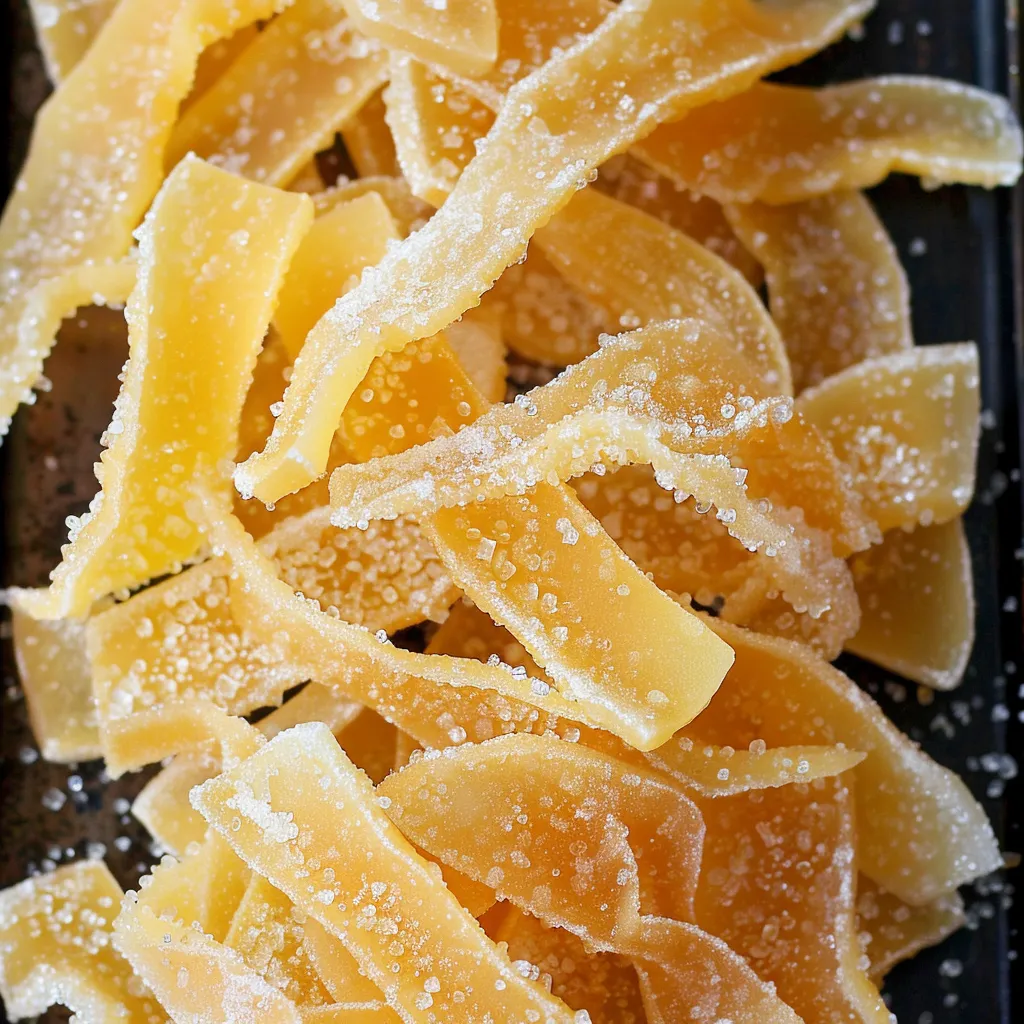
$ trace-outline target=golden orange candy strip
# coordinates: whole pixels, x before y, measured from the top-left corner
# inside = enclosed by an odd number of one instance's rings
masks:
[[[163,181],[163,150],[180,102],[188,92],[203,47],[276,10],[276,0],[246,0],[227,6],[219,0],[169,0],[154,10],[151,0],[131,0],[118,4],[74,74],[72,84],[59,88],[38,115],[30,152],[0,223],[0,435],[38,376],[53,339],[31,347],[19,341],[18,328],[28,294],[36,285],[90,260],[98,263],[123,258],[131,245],[131,235]]]
[[[142,1022],[167,1020],[150,994],[133,974],[131,967],[110,944],[112,927],[124,894],[103,862],[82,860],[0,891],[0,990],[7,1015],[12,1020],[37,1016],[56,1004],[67,1007],[83,1021],[129,1020]]]
[[[360,972],[359,963],[341,942],[313,917],[306,917],[304,944],[306,953],[314,966],[322,983],[330,994],[334,1002],[366,1003],[379,1002],[383,1005],[383,993],[370,979]],[[399,1019],[392,1009],[387,1008],[388,1019]]]
[[[171,167],[190,151],[247,178],[277,186],[287,185],[310,159],[333,138],[334,132],[383,84],[387,74],[387,57],[376,44],[355,32],[332,0],[298,0],[265,28],[179,120],[167,145],[166,162]]]
[[[234,453],[244,396],[286,265],[313,216],[310,199],[257,186],[189,157],[169,177],[142,228],[138,281],[127,307],[130,356],[97,474],[102,489],[72,534],[47,591],[24,595],[24,607],[37,618],[83,616],[97,598],[164,573],[196,552],[201,538],[183,512],[190,482],[201,466],[211,469]],[[193,225],[197,236],[182,232],[182,225]]]
[[[753,255],[764,265],[772,315],[784,339],[797,393],[867,358],[882,356],[912,347],[908,283],[894,247],[867,199],[858,193],[840,192],[796,205],[776,208],[760,205],[726,207],[727,219]]]
[[[670,0],[626,0],[589,36],[515,86],[486,140],[486,147],[467,167],[447,202],[424,228],[391,250],[382,262],[328,312],[309,336],[285,396],[285,407],[264,450],[236,469],[238,491],[270,502],[305,485],[323,472],[335,424],[375,356],[441,330],[478,301],[505,268],[521,256],[532,233],[564,205],[593,168],[650,131],[656,123],[703,102],[742,89],[760,75],[794,61],[832,39],[870,7],[869,0],[813,0],[770,13],[747,0],[705,0],[698,11],[682,11]],[[530,183],[517,192],[508,188],[510,180]]]
[[[385,107],[381,90],[364,102],[362,107],[347,120],[340,130],[345,147],[360,177],[384,176],[401,177],[394,143],[385,120]]]
[[[369,780],[348,761],[325,726],[298,726],[276,737],[259,754],[194,791],[192,801],[208,821],[259,872],[343,943],[369,978],[381,988],[389,1005],[409,1021],[479,1022],[487,1012],[495,1022],[519,1022],[534,1014],[539,1022],[572,1022],[571,1011],[532,982],[524,980],[395,828],[378,803]],[[321,863],[314,873],[300,866],[315,857]]]
[[[852,795],[842,778],[701,802],[707,829],[697,901],[697,923],[746,957],[761,977],[775,984],[779,994],[807,1024],[832,1024],[838,1020],[868,1024],[890,1024],[889,1011],[862,967],[855,915],[855,836]]]
[[[697,109],[679,121],[660,127],[637,147],[637,154],[685,187],[725,203],[796,203],[827,192],[872,187],[893,171],[919,175],[930,185],[958,183],[992,186],[1013,184],[1020,174],[1022,153],[1021,129],[1007,100],[984,90],[941,79],[893,75],[815,89],[761,82],[742,94]]]
[[[974,643],[974,595],[970,553],[960,518],[938,525],[920,526],[910,532],[895,528],[885,535],[882,544],[853,556],[851,566],[862,610],[861,625],[856,635],[846,642],[846,649],[910,680],[939,689],[948,690],[960,684]]]
[[[892,528],[943,523],[960,515],[968,506],[974,491],[980,408],[978,353],[973,343],[930,346],[866,361],[822,382],[797,400],[797,409],[821,430],[852,474],[853,484],[865,498],[865,511],[875,519],[884,533]]]
[[[116,5],[117,0],[89,0],[83,4],[80,0],[29,0],[29,8],[50,80],[56,86],[67,76],[87,51],[104,23]]]
[[[735,666],[698,721],[701,737],[711,743],[729,743],[736,747],[806,743],[843,744],[868,756],[851,771],[857,808],[857,857],[859,869],[888,891],[915,906],[930,903],[967,882],[996,870],[1003,861],[984,811],[958,776],[934,762],[893,726],[876,704],[842,673],[828,665],[802,645],[762,636],[716,620],[712,625],[736,650]]]

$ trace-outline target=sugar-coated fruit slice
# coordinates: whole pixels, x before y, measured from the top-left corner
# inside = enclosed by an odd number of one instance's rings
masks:
[[[347,120],[341,128],[341,135],[347,152],[361,178],[376,176],[401,176],[394,142],[385,119],[385,107],[381,89],[363,104],[361,108]]]
[[[251,759],[193,791],[192,802],[219,833],[265,877],[344,944],[366,974],[382,990],[389,1005],[409,1021],[479,1021],[487,1014],[496,1022],[517,1022],[535,1016],[539,1024],[572,1021],[572,1011],[534,982],[524,979],[445,887],[435,869],[418,856],[380,807],[369,779],[350,763],[326,727],[312,723],[283,732]]]
[[[118,0],[96,0],[83,4],[75,0],[30,0],[28,5],[51,83],[58,85],[72,70],[84,55],[114,8]]]
[[[734,230],[764,267],[771,312],[786,345],[796,393],[866,359],[909,349],[914,345],[911,329],[908,284],[896,250],[866,197],[854,192],[841,192],[789,206],[771,207],[761,204],[726,207],[726,214]]]

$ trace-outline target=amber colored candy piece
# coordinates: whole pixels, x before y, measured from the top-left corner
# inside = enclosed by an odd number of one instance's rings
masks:
[[[481,306],[464,314],[462,318],[447,327],[444,336],[458,361],[471,381],[488,402],[496,403],[504,401],[507,390],[508,367],[500,315],[494,310]]]
[[[361,108],[348,119],[341,128],[341,135],[346,149],[360,177],[383,176],[397,177],[401,175],[394,143],[390,130],[385,120],[385,106],[381,89],[364,103]]]
[[[712,625],[736,650],[736,664],[697,722],[702,739],[741,748],[753,743],[772,745],[841,743],[868,756],[851,771],[857,806],[857,856],[859,869],[889,891],[915,906],[925,904],[955,890],[958,886],[997,869],[1002,862],[993,832],[982,808],[955,774],[937,764],[894,727],[875,703],[848,678],[800,644],[769,638],[715,620]]]
[[[519,1022],[535,1014],[538,1022],[571,1022],[571,1011],[541,987],[523,978],[443,885],[435,869],[416,854],[379,805],[370,781],[349,762],[325,725],[298,726],[276,737],[256,756],[194,791],[192,801],[215,829],[265,877],[344,944],[366,974],[382,990],[389,1005],[409,1021],[477,1022],[487,1014],[496,1022]],[[301,868],[317,859],[319,868]]]
[[[843,779],[827,779],[805,786],[794,786],[702,802],[701,806],[707,826],[697,898],[697,923],[746,957],[760,977],[775,984],[780,997],[808,1024],[889,1024],[890,1017],[878,991],[863,971],[855,917],[855,840],[853,799]]]
[[[313,216],[308,198],[253,185],[190,156],[170,175],[141,230],[139,279],[126,310],[129,327],[129,360],[97,473],[102,490],[72,534],[48,591],[26,596],[25,607],[36,617],[84,616],[95,599],[166,572],[197,551],[200,536],[183,511],[190,483],[201,466],[211,469],[234,454],[245,391],[286,265]],[[183,234],[183,225],[196,226]]]
[[[227,6],[219,0],[170,0],[154,9],[151,0],[131,0],[117,5],[98,38],[79,64],[71,87],[57,89],[37,117],[31,150],[0,222],[0,434],[40,373],[52,339],[31,348],[20,341],[16,330],[28,294],[37,284],[82,263],[121,259],[130,247],[132,234],[163,181],[163,147],[182,99],[187,95],[200,53],[208,44],[276,11],[276,0],[247,0]]]
[[[234,477],[240,493],[273,502],[322,474],[335,424],[375,356],[436,333],[478,302],[506,267],[522,255],[532,232],[567,203],[590,170],[653,129],[657,120],[680,115],[691,107],[742,89],[761,75],[799,59],[838,35],[871,5],[867,0],[809,0],[785,11],[767,11],[748,0],[702,2],[699,13],[666,0],[649,3],[630,0],[618,6],[597,31],[523,80],[502,108],[482,150],[465,169],[449,199],[425,227],[391,249],[382,262],[328,312],[310,334],[285,395],[284,409],[264,450],[239,466]]]
[[[963,901],[958,893],[953,892],[931,903],[915,907],[884,891],[864,875],[858,880],[857,903],[857,930],[870,963],[869,974],[878,985],[893,966],[914,956],[923,949],[936,945],[966,924]]]
[[[960,518],[939,525],[921,526],[909,532],[897,528],[886,534],[881,544],[853,556],[851,566],[862,611],[860,629],[846,644],[846,649],[910,680],[942,690],[954,689],[962,679],[974,642],[974,596],[970,553]]]
[[[796,393],[866,359],[912,348],[908,284],[894,246],[867,199],[857,193],[841,192],[783,208],[760,205],[726,207],[726,213],[734,230],[765,269],[771,312],[787,347]]]
[[[268,25],[179,120],[168,143],[165,163],[171,167],[189,151],[248,178],[278,187],[288,184],[315,154],[332,140],[335,132],[386,80],[388,59],[378,46],[355,32],[339,13],[339,5],[328,0],[299,0]]]
[[[117,0],[90,0],[84,3],[79,0],[29,0],[28,4],[50,81],[55,85],[59,84],[81,60],[116,5]]]
[[[167,1018],[110,942],[113,923],[124,895],[105,865],[100,861],[82,860],[0,891],[0,991],[7,1016],[13,1020],[37,1016],[56,1004],[67,1007],[84,1022],[115,1020],[162,1023]]]
[[[827,192],[869,188],[895,171],[921,176],[929,186],[956,183],[990,186],[1014,184],[1020,174],[1022,151],[1021,129],[1007,100],[981,89],[941,79],[910,76],[885,76],[816,89],[763,82],[736,96],[695,109],[682,120],[661,126],[638,146],[638,154],[685,187],[725,203],[795,204]]]
[[[343,944],[313,917],[306,917],[304,928],[304,949],[321,982],[330,994],[332,1002],[363,1003],[383,1002],[383,993],[365,974],[361,973],[358,962]]]
[[[182,112],[198,100],[224,73],[238,57],[255,39],[261,30],[260,24],[249,24],[227,37],[214,42],[204,49],[199,58],[191,90],[181,105]]]
[[[884,532],[893,528],[942,523],[959,516],[967,507],[974,491],[980,408],[978,352],[973,342],[913,348],[909,351],[866,361],[826,380],[798,400],[797,409],[821,430],[851,473],[854,485],[864,498],[864,508]]]
[[[398,1024],[402,1019],[382,1002],[370,1002],[368,1003],[339,1003],[321,1007],[309,1008],[302,1011],[301,1017],[303,1024]]]
[[[89,760],[101,754],[96,705],[93,697],[90,667],[86,651],[85,621],[72,619],[39,622],[20,610],[15,592],[12,602],[12,620],[14,651],[20,684],[25,697],[34,737],[44,759],[63,763]]]

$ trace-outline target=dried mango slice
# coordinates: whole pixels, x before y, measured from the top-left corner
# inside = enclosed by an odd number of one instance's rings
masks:
[[[790,206],[774,208],[758,204],[725,208],[730,224],[754,256],[764,265],[772,315],[785,341],[797,393],[865,359],[886,355],[913,347],[907,280],[894,247],[867,199],[857,193],[842,192]]]
[[[857,808],[857,856],[859,869],[888,891],[918,907],[953,891],[961,884],[997,869],[1001,862],[998,845],[982,808],[955,774],[935,763],[893,726],[876,704],[842,673],[827,664],[801,645],[758,635],[716,620],[712,625],[736,650],[735,666],[698,721],[701,737],[710,743],[728,743],[734,746],[842,743],[867,755],[852,771]]]
[[[942,523],[959,516],[966,509],[974,490],[980,407],[978,353],[973,342],[923,347],[861,363],[823,382],[798,400],[797,409],[821,430],[852,474],[854,486],[862,493],[866,512],[873,517],[884,532],[893,528]]]
[[[887,76],[816,89],[763,82],[734,97],[699,108],[681,120],[660,127],[637,147],[638,154],[685,187],[724,203],[798,203],[827,192],[869,188],[894,171],[918,175],[930,186],[951,183],[985,185],[1014,184],[1021,171],[1022,144],[1020,127],[1007,100],[986,91],[950,81],[917,76]]]
[[[49,874],[38,876],[0,892],[0,990],[7,1015],[13,1020],[40,1015],[53,1005],[66,1006],[84,1023],[113,1020],[154,1021],[167,1020],[150,994],[132,973],[132,968],[110,944],[111,930],[124,894],[103,862],[89,860],[69,864]]]
[[[852,796],[843,779],[827,779],[805,786],[792,786],[701,803],[707,829],[697,901],[697,922],[747,958],[760,977],[775,984],[779,994],[807,1024],[832,1024],[837,1021],[889,1024],[890,1016],[877,990],[863,970],[855,920],[855,837]]]
[[[183,113],[169,141],[165,160],[172,167],[189,151],[248,178],[275,186],[286,186],[310,159],[332,139],[335,131],[383,84],[387,75],[387,58],[377,45],[355,32],[332,0],[299,0],[267,26],[205,93]]]
[[[48,591],[25,597],[25,607],[36,617],[55,618],[86,614],[94,600],[123,587],[135,585],[166,571],[196,552],[200,536],[182,512],[189,485],[200,464],[212,467],[233,455],[244,394],[284,270],[313,214],[309,198],[256,186],[189,157],[169,177],[142,228],[139,280],[127,307],[130,355],[98,473],[101,491],[71,536]],[[193,232],[182,234],[182,224],[193,226]],[[225,308],[233,314],[225,324]]]
[[[692,317],[704,321],[733,342],[737,350],[758,370],[767,393],[792,394],[789,366],[782,338],[755,291],[740,273],[705,247],[659,220],[590,188],[584,190],[534,238],[563,276],[589,298],[606,308],[623,329],[639,328],[652,321]],[[599,346],[595,336],[593,350]]]
[[[114,8],[117,0],[29,0],[29,8],[50,80],[54,85],[59,84],[82,58]]]
[[[90,667],[86,652],[85,622],[81,620],[61,619],[53,621],[37,621],[21,610],[15,592],[12,603],[12,620],[14,651],[21,686],[24,693],[34,736],[43,757],[48,761],[67,762],[86,760],[99,756],[101,751],[96,707],[92,691]]]
[[[862,875],[858,882],[857,901],[857,929],[870,962],[869,976],[878,984],[897,963],[915,956],[922,949],[938,944],[966,923],[963,901],[957,892],[953,892],[931,903],[915,907],[884,891]]]
[[[436,332],[473,306],[507,266],[523,253],[530,235],[566,203],[591,168],[653,129],[655,123],[707,100],[742,89],[758,76],[800,58],[836,36],[870,6],[868,0],[809,0],[792,9],[768,12],[747,0],[701,5],[701,19],[666,0],[620,4],[597,31],[523,80],[502,109],[482,151],[465,169],[449,199],[425,227],[389,251],[384,260],[330,310],[310,334],[285,395],[285,407],[263,452],[253,456],[235,471],[239,492],[271,502],[311,481],[323,471],[334,426],[375,356]],[[516,195],[506,190],[508,181],[526,182]]]
[[[382,91],[378,91],[364,103],[362,107],[345,122],[341,129],[342,138],[346,149],[360,177],[381,176],[401,176],[394,143],[390,130],[385,120],[385,108]]]
[[[450,0],[442,5],[405,0],[344,0],[346,8],[356,25],[368,36],[378,39],[390,49],[407,52],[422,61],[441,64],[461,74],[474,75],[486,72],[495,62],[498,48],[498,22],[494,0]]]
[[[910,680],[944,690],[956,687],[961,682],[974,642],[974,600],[971,559],[961,519],[937,525],[920,526],[909,533],[899,528],[888,532],[880,545],[852,557],[851,566],[862,610],[861,625],[856,635],[845,644],[847,649]]]
[[[0,431],[4,433],[12,415],[38,376],[52,340],[32,350],[20,342],[17,331],[28,293],[37,285],[81,263],[121,259],[129,249],[132,233],[163,181],[162,150],[181,101],[188,91],[199,55],[206,45],[276,11],[276,0],[249,0],[226,6],[218,0],[171,0],[155,10],[150,0],[119,3],[75,73],[73,87],[58,89],[38,116],[31,151],[0,220]]]
[[[488,1014],[495,1021],[521,1021],[535,1014],[538,1022],[572,1021],[572,1012],[538,985],[523,978],[466,911],[462,909],[422,858],[418,857],[379,806],[369,780],[348,761],[325,726],[298,726],[276,737],[258,755],[193,792],[193,805],[258,871],[345,945],[371,980],[381,988],[389,1005],[409,1021],[478,1021]],[[300,866],[316,856],[321,865],[313,875]]]

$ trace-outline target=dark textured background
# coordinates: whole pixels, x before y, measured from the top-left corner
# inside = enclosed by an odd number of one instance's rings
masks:
[[[940,761],[962,773],[993,819],[1006,851],[1022,851],[1022,783],[1000,754],[1022,751],[1021,559],[1023,554],[1019,476],[1020,319],[1022,314],[1021,193],[951,188],[927,194],[911,179],[895,178],[871,193],[904,259],[914,298],[914,326],[919,344],[977,339],[981,350],[986,424],[981,446],[978,497],[967,517],[978,596],[978,640],[963,687],[922,705],[915,688],[851,657],[842,666],[880,701],[896,722]],[[66,535],[64,518],[83,511],[95,487],[91,469],[116,389],[116,374],[125,355],[123,329],[115,319],[92,319],[66,324],[57,356],[46,365],[53,389],[20,413],[0,453],[3,583],[42,585]],[[131,885],[151,859],[147,837],[118,803],[142,786],[142,775],[105,786],[98,763],[70,767],[28,763],[34,751],[5,628],[3,637],[0,748],[0,887],[11,885],[31,871],[84,853],[88,842],[104,844],[111,867],[124,885]],[[1014,0],[880,0],[860,39],[844,41],[784,78],[814,84],[892,72],[932,73],[1012,94],[1019,83]],[[972,927],[894,971],[886,984],[887,998],[903,1024],[1013,1024],[1024,1019],[1024,1002],[1014,963],[1019,912],[1012,903],[1018,871],[985,882],[968,892]],[[9,102],[0,106],[0,130],[6,157],[0,166],[0,193],[5,193],[23,158],[31,115],[48,90],[21,0],[0,0],[0,68]],[[53,787],[68,799],[58,811],[47,810],[41,799]],[[45,1020],[67,1019],[57,1010]]]

